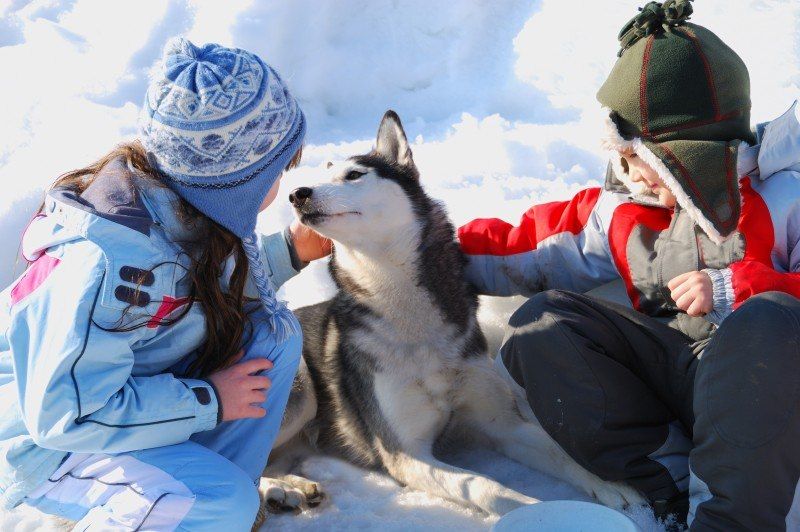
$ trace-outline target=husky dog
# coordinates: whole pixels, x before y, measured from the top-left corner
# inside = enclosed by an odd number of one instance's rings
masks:
[[[476,317],[478,300],[464,278],[465,260],[443,206],[425,195],[398,115],[388,110],[380,125],[375,149],[371,153],[350,158],[341,166],[332,168],[329,183],[295,189],[289,197],[300,220],[335,241],[330,270],[339,290],[332,300],[296,311],[304,332],[303,360],[272,457],[260,487],[264,499],[271,508],[294,509],[316,505],[323,496],[318,484],[287,473],[298,463],[297,449],[305,443],[365,467],[383,470],[401,484],[495,515],[539,501],[512,490],[483,475],[444,463],[435,457],[446,443],[477,441],[525,465],[572,483],[613,508],[644,501],[631,487],[603,481],[576,464],[546,433],[531,414],[525,418],[506,381],[495,371]]]

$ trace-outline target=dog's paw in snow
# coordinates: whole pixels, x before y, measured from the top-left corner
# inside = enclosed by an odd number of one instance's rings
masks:
[[[45,519],[45,523],[49,526],[51,530],[60,532],[64,532],[69,531],[73,529],[77,523],[76,522],[59,516],[47,515]]]
[[[263,503],[261,509],[271,513],[299,512],[305,509],[317,507],[325,498],[325,494],[317,483],[295,475],[288,475],[278,478],[261,478],[259,489]]]
[[[603,482],[592,488],[592,495],[602,504],[610,508],[619,509],[647,504],[647,501],[633,488],[621,482]]]

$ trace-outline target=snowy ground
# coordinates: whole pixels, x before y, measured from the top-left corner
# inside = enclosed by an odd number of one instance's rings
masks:
[[[402,489],[392,479],[380,474],[366,472],[347,463],[329,458],[315,457],[306,464],[304,472],[310,477],[322,482],[333,499],[322,507],[296,515],[288,514],[270,516],[261,530],[305,531],[332,530],[366,530],[379,529],[383,532],[403,532],[415,530],[436,531],[456,530],[466,532],[489,530],[496,520],[485,515],[467,510],[447,501],[430,497],[421,492]],[[455,456],[453,462],[486,474],[523,493],[544,500],[574,499],[579,500],[590,500],[568,485],[528,469],[488,451],[473,451]],[[57,530],[40,514],[28,509],[13,511],[0,518],[0,531],[29,532],[43,530]],[[645,532],[661,532],[665,527],[655,522],[649,509],[642,507],[627,513]]]
[[[286,515],[271,517],[264,529],[277,530],[306,530],[371,529],[380,527],[382,531],[437,530],[455,530],[469,532],[489,529],[497,520],[437,498],[432,498],[420,492],[401,489],[391,479],[376,473],[366,474],[361,470],[340,461],[319,457],[309,462],[305,471],[316,479],[323,479],[334,498],[328,507],[294,516]],[[473,451],[455,456],[453,462],[491,476],[516,490],[544,501],[564,499],[589,500],[569,485],[528,469],[490,451]],[[663,527],[655,522],[649,509],[643,507],[632,510],[629,514],[645,532],[663,531]]]
[[[429,193],[444,200],[456,224],[487,215],[514,221],[526,207],[536,202],[565,198],[602,177],[605,160],[596,143],[599,124],[594,94],[615,60],[617,31],[645,0],[608,0],[588,3],[578,0],[499,0],[493,1],[391,0],[149,0],[133,3],[102,0],[0,0],[0,62],[2,66],[0,143],[0,289],[22,271],[15,261],[20,233],[41,199],[43,190],[59,173],[91,162],[121,140],[135,136],[136,113],[145,88],[147,71],[168,37],[184,33],[197,42],[213,41],[253,49],[274,66],[289,83],[310,120],[303,166],[284,177],[282,198],[294,187],[317,180],[326,162],[369,150],[380,115],[388,108],[396,109],[403,120]],[[390,480],[320,456],[307,464],[308,475],[322,482],[333,496],[331,504],[314,512],[271,519],[270,527],[283,529],[326,528],[404,530],[419,528],[475,530],[492,526],[488,518],[398,487]],[[711,27],[743,57],[751,72],[754,123],[774,118],[800,94],[800,4],[795,0],[701,0],[692,21]],[[456,456],[457,460],[540,499],[581,498],[574,489],[485,451]],[[324,264],[315,264],[282,290],[293,308],[322,300],[332,293]],[[16,511],[0,515],[0,530],[37,530],[45,526],[38,516]],[[280,229],[292,218],[287,203],[279,202],[259,220],[263,231]],[[491,304],[482,309],[483,321],[496,327],[509,312]],[[652,518],[642,511],[633,517],[647,530],[657,529]]]

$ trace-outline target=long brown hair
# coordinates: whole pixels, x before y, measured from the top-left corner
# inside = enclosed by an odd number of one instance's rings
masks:
[[[240,239],[226,229],[205,216],[186,201],[180,199],[177,209],[178,217],[183,223],[196,225],[200,233],[192,245],[191,264],[187,273],[191,281],[189,304],[185,305],[179,315],[171,319],[161,319],[158,325],[170,325],[184,318],[196,301],[202,306],[206,320],[206,336],[204,344],[197,352],[197,357],[189,367],[186,375],[204,377],[230,364],[244,342],[252,311],[258,308],[254,300],[245,296],[244,292],[248,271],[248,264]],[[143,177],[158,186],[165,186],[163,175],[149,163],[145,149],[137,140],[122,144],[91,165],[62,174],[50,188],[67,188],[79,194],[89,187],[100,170],[112,161],[121,157]],[[229,281],[227,291],[223,290],[220,283],[226,261],[230,255],[234,254],[235,266]],[[153,317],[137,323],[123,325],[127,309],[112,331],[128,331],[145,326]],[[302,147],[293,157],[286,169],[293,168],[299,164],[302,154]],[[166,263],[153,266],[152,271]]]

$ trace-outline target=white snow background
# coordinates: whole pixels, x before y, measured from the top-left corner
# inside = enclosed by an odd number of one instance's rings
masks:
[[[145,0],[130,2],[103,0],[0,0],[0,185],[0,288],[8,285],[24,268],[17,260],[19,237],[51,181],[62,172],[91,163],[120,141],[134,136],[138,107],[143,98],[149,68],[169,37],[183,33],[197,43],[214,42],[251,49],[278,70],[299,100],[310,122],[302,166],[284,176],[280,198],[261,218],[260,226],[264,231],[279,230],[292,219],[285,197],[292,188],[318,180],[325,163],[369,150],[382,112],[391,107],[401,115],[428,192],[443,200],[458,225],[476,217],[499,217],[513,222],[532,203],[569,198],[577,190],[602,179],[606,160],[597,143],[600,124],[594,95],[616,58],[618,30],[645,0],[491,0],[405,0]],[[487,530],[495,520],[415,491],[402,489],[390,479],[322,456],[308,462],[305,474],[321,482],[333,499],[325,507],[296,516],[271,517],[268,528],[290,529]],[[795,0],[697,0],[692,21],[712,29],[744,58],[751,76],[754,123],[777,117],[800,94],[800,3]],[[490,475],[518,490],[541,499],[586,499],[573,488],[487,451],[465,451],[454,458],[461,464]],[[333,291],[322,261],[288,283],[282,292],[293,308],[326,299]],[[39,530],[48,525],[28,509],[0,514],[0,530]],[[493,333],[509,312],[507,305],[487,301],[481,317]],[[644,509],[632,515],[645,531],[661,528]]]

